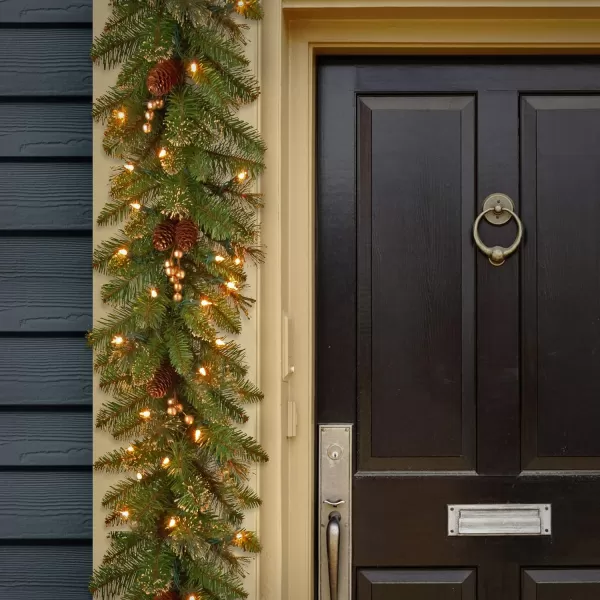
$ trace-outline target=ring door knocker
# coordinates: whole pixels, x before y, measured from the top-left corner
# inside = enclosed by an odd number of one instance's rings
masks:
[[[477,246],[489,259],[490,263],[494,266],[500,266],[504,263],[506,258],[515,252],[521,242],[523,234],[523,227],[521,222],[514,210],[514,204],[510,197],[504,194],[496,193],[487,197],[483,205],[483,210],[476,219],[473,226],[473,236]],[[518,228],[516,239],[509,247],[496,246],[490,247],[484,244],[479,235],[478,229],[481,221],[484,216],[489,223],[496,225],[503,225],[512,218],[515,220]]]

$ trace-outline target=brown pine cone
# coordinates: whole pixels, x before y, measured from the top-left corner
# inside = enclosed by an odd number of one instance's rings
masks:
[[[191,220],[185,219],[177,223],[175,230],[175,247],[183,252],[188,252],[196,245],[198,238],[198,226]]]
[[[172,247],[175,241],[176,233],[176,221],[168,220],[157,225],[153,233],[153,244],[156,250],[163,251]]]
[[[178,84],[183,80],[183,67],[181,61],[174,59],[169,59],[160,62],[149,71],[147,78],[147,89],[154,97],[160,97],[167,94]]]
[[[147,383],[147,393],[154,398],[163,398],[171,390],[177,378],[177,374],[173,367],[168,363],[164,363],[156,372],[151,380]]]
[[[177,592],[170,590],[172,591],[167,591],[159,593],[159,594],[154,597],[154,600],[180,600],[180,596]]]

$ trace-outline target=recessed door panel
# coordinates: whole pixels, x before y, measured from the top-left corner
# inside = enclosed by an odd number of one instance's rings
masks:
[[[473,218],[475,155],[475,99],[471,96],[399,96],[393,97],[361,97],[358,101],[359,136],[358,259],[359,394],[361,469],[467,469],[474,465],[475,414],[474,315],[474,260],[467,255],[471,244],[470,228]]]
[[[523,574],[523,593],[522,600],[597,600],[600,596],[600,570],[594,569],[552,569],[544,570],[526,569]]]
[[[472,570],[361,570],[358,574],[358,581],[357,600],[476,600],[476,573]]]
[[[523,376],[524,440],[523,467],[529,469],[575,470],[600,468],[600,401],[600,242],[600,95],[524,96],[521,101],[523,214],[528,226],[527,243],[523,253]]]

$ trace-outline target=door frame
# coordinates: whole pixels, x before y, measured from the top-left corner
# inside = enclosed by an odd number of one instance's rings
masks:
[[[268,253],[268,261],[260,268],[259,322],[260,383],[267,397],[260,411],[260,439],[271,455],[270,463],[259,470],[259,488],[264,503],[259,524],[264,551],[259,559],[261,600],[308,600],[313,598],[315,538],[314,532],[315,464],[314,368],[315,354],[315,133],[316,59],[321,54],[400,54],[405,55],[496,54],[600,54],[600,0],[282,0],[265,0],[265,17],[260,52],[260,69],[262,89],[260,126],[269,149],[267,160],[269,167],[260,184],[267,201],[262,217],[262,238]]]

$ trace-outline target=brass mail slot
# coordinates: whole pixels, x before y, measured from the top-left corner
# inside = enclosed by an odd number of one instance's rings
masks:
[[[474,504],[472,505],[448,505],[448,536],[534,536],[551,535],[551,504]]]

